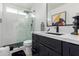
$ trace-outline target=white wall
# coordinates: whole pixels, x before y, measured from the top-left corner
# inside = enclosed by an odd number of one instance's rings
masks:
[[[32,6],[32,10],[35,10],[35,13],[34,13],[36,17],[35,16],[34,22],[35,20],[35,26],[34,27],[35,31],[40,31],[41,27],[40,24],[41,26],[41,22],[44,22],[46,26],[46,4],[44,3],[36,3]]]
[[[2,22],[0,22],[0,45],[1,43],[2,35],[2,31],[1,26],[2,28]],[[0,2],[0,17],[2,20],[2,12],[3,8],[2,10],[2,4]]]
[[[49,19],[50,19],[52,14],[53,16],[56,12],[57,13],[61,12],[66,11],[67,15],[66,13],[66,24],[72,24],[74,19],[72,17],[76,15],[78,12],[79,14],[79,3],[68,3],[70,4],[65,4],[57,8],[51,10],[48,15],[49,15]],[[63,33],[69,33],[73,32],[73,30],[72,26],[60,26],[60,32]],[[56,29],[54,27],[54,30],[52,26],[51,32],[53,29],[55,32]]]

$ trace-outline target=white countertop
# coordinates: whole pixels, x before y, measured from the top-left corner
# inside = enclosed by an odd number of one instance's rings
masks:
[[[63,41],[68,42],[79,45],[79,35],[66,34],[60,35],[47,34],[45,33],[47,32],[36,31],[38,32],[34,32],[32,33],[36,34],[47,37],[51,38],[55,38],[55,39]]]

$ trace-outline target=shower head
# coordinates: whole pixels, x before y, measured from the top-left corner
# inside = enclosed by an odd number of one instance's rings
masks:
[[[25,13],[32,13],[32,11],[24,10]]]
[[[32,10],[24,10],[24,13],[26,13],[30,15],[32,15],[30,16],[34,18],[36,16],[32,13],[36,11],[34,10],[30,11]]]
[[[35,12],[35,10],[24,10],[25,13],[31,13]]]

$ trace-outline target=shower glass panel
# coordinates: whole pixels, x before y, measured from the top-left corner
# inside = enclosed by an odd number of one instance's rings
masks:
[[[3,46],[17,43],[22,42],[26,40],[32,40],[32,35],[31,31],[32,33],[31,28],[32,19],[30,14],[28,12],[28,14],[22,11],[24,10],[20,9],[18,9],[20,8],[12,4],[4,3],[2,7],[2,4],[0,4],[0,8],[4,8],[1,10],[0,11],[0,17],[2,17],[2,22],[0,24],[0,29],[1,27],[0,32],[0,46]]]
[[[16,36],[17,40],[17,42],[22,42],[26,40],[32,40],[32,29],[31,31],[32,26],[31,28],[32,20],[31,16],[28,12],[28,14],[20,11],[18,13],[18,19],[17,23],[18,21],[16,28],[17,32],[16,30],[17,34],[17,38]]]
[[[28,14],[24,12],[23,12],[23,10],[19,10],[19,9],[13,7],[13,4],[12,7],[11,6],[9,7],[9,6],[5,5],[6,8],[6,12],[5,15],[6,15],[6,18],[7,20],[6,20],[6,24],[5,25],[6,26],[5,33],[6,33],[6,35],[4,34],[6,36],[7,39],[5,40],[5,38],[4,38],[4,41],[7,41],[7,43],[6,43],[8,45],[9,44],[19,43],[19,42],[22,42],[26,40],[32,40],[32,33],[31,33],[31,23],[32,23],[32,20],[30,14],[28,13]],[[5,44],[2,44],[5,45]],[[11,4],[10,4],[11,5]]]

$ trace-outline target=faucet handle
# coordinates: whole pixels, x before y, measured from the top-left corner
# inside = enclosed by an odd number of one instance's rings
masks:
[[[47,31],[50,31],[50,29],[49,27]]]

